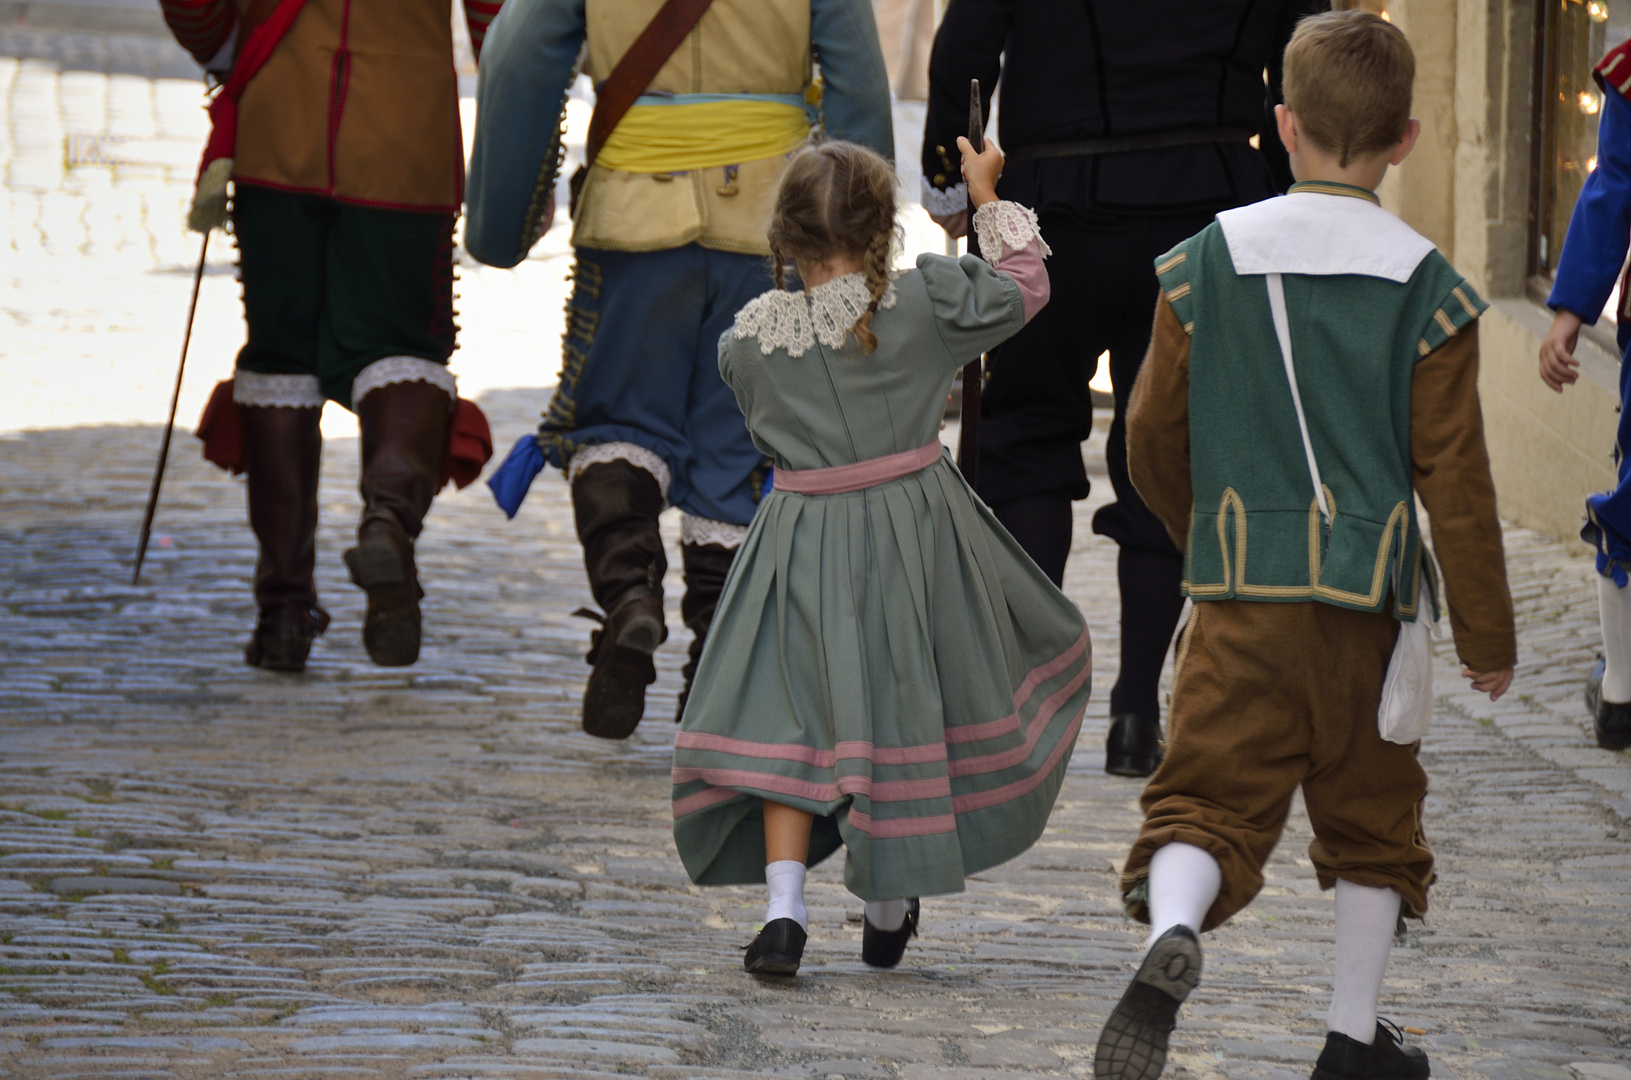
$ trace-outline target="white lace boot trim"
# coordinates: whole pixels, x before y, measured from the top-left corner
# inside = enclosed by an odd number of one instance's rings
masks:
[[[233,373],[233,401],[240,406],[259,407],[320,408],[324,403],[316,376],[303,374],[262,374],[238,368]]]
[[[961,182],[943,190],[932,186],[926,177],[921,182],[921,205],[930,214],[939,217],[944,217],[967,210],[968,202],[966,183]]]
[[[443,390],[453,402],[457,400],[456,379],[445,365],[415,357],[398,355],[382,358],[368,365],[355,378],[352,389],[352,406],[354,410],[367,394],[385,385],[416,381],[429,383]]]
[[[831,349],[843,348],[856,321],[867,311],[872,299],[863,272],[841,276],[805,292],[774,290],[752,300],[738,313],[733,332],[736,339],[758,338],[761,354],[767,355],[781,347],[793,358],[801,357],[816,341]],[[892,281],[879,303],[879,309],[893,309],[898,299]]]
[[[569,460],[566,475],[569,485],[574,482],[582,472],[591,466],[616,460],[624,461],[648,472],[657,480],[662,498],[666,504],[672,475],[667,464],[657,453],[636,444],[625,442],[608,442],[585,446],[573,453]]]
[[[1033,210],[1021,204],[1005,200],[998,200],[983,205],[974,212],[974,227],[982,257],[989,263],[995,264],[1003,256],[1003,245],[1015,252],[1022,250],[1034,240],[1039,243],[1041,253],[1044,259],[1053,253],[1041,235],[1037,216]]]
[[[688,545],[715,545],[730,549],[738,548],[745,538],[749,527],[686,514],[682,516],[681,533],[681,543]]]

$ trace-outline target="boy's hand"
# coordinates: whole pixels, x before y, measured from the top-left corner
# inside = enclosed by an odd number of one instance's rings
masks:
[[[1481,693],[1487,693],[1492,701],[1498,700],[1509,689],[1514,676],[1513,668],[1509,668],[1486,672],[1475,672],[1468,668],[1464,668],[1462,674],[1471,681],[1473,689]]]
[[[976,154],[969,140],[963,136],[958,136],[957,145],[962,155],[962,170],[972,205],[978,207],[996,200],[995,185],[1003,170],[1003,155],[993,139],[986,137],[984,151]]]
[[[1583,321],[1572,312],[1560,309],[1541,344],[1539,355],[1540,378],[1555,392],[1561,393],[1565,385],[1572,384],[1578,379],[1578,362],[1573,355]]]

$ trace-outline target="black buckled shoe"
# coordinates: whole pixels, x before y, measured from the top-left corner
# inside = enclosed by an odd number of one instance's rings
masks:
[[[1202,965],[1201,949],[1195,931],[1180,924],[1165,932],[1152,944],[1130,985],[1108,1018],[1097,1044],[1094,1066],[1095,1080],[1155,1080],[1164,1068],[1170,1034],[1175,1026],[1177,1011],[1199,981]]]
[[[1105,771],[1109,774],[1130,777],[1148,777],[1157,769],[1164,757],[1159,721],[1131,713],[1113,716],[1107,742]]]
[[[762,975],[791,976],[797,973],[807,940],[806,931],[792,918],[779,918],[765,924],[752,943],[747,946],[744,958],[744,968],[749,974]]]
[[[1378,1020],[1374,1042],[1367,1046],[1339,1032],[1330,1032],[1311,1076],[1311,1080],[1426,1080],[1430,1075],[1429,1059],[1420,1048],[1404,1042],[1403,1033],[1390,1022]]]
[[[1592,715],[1598,747],[1611,750],[1622,750],[1631,747],[1631,704],[1610,703],[1603,699],[1601,686],[1606,669],[1606,662],[1600,655],[1585,686],[1585,702]]]
[[[863,916],[862,960],[868,965],[881,968],[893,968],[899,964],[910,938],[917,936],[920,917],[920,902],[916,897],[907,901],[907,908],[904,921],[898,929],[891,931],[877,929]]]

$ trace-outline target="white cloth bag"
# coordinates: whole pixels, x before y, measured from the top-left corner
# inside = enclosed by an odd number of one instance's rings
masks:
[[[1418,615],[1414,622],[1399,622],[1399,632],[1384,680],[1377,715],[1379,734],[1383,740],[1407,746],[1419,742],[1429,729],[1433,702],[1431,642],[1437,628],[1438,616],[1425,568],[1418,582]],[[1291,392],[1317,504],[1328,530],[1332,521],[1309,434],[1294,370],[1282,274],[1272,272],[1266,275],[1272,317]]]

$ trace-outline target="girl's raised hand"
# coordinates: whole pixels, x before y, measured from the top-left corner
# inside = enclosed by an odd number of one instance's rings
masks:
[[[958,136],[957,145],[962,155],[962,170],[971,203],[976,207],[996,200],[995,185],[1003,170],[1003,155],[993,139],[986,137],[984,152],[976,153],[966,136]]]

